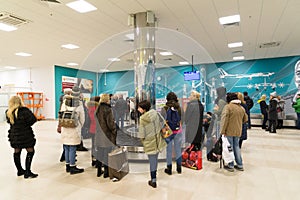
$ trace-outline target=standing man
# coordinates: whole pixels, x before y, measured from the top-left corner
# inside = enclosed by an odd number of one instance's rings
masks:
[[[246,92],[243,92],[244,96],[244,99],[246,102],[247,107],[249,112],[247,113],[248,115],[248,129],[251,129],[251,124],[250,111],[254,104],[252,98],[248,96],[248,92],[244,91]]]
[[[118,126],[122,129],[124,128],[124,122],[125,114],[128,108],[126,100],[125,101],[122,94],[120,94],[119,93],[118,98],[115,104],[116,119],[115,119]],[[120,126],[120,122],[121,120],[121,124]]]
[[[278,103],[277,94],[276,92],[272,92],[270,95],[270,100],[268,108],[269,125],[268,131],[271,133],[276,133],[276,126],[278,125],[276,125],[278,117],[277,112],[277,105]]]
[[[228,93],[226,99],[228,103],[224,108],[222,113],[221,122],[221,134],[226,136],[227,139],[233,149],[236,164],[234,167],[234,161],[233,161],[227,164],[229,165],[224,166],[224,169],[229,170],[227,171],[233,172],[235,168],[240,171],[244,171],[243,165],[240,148],[239,145],[239,141],[242,131],[242,124],[247,122],[248,118],[244,108],[241,106],[241,102],[242,101],[238,100],[238,97],[236,93]]]

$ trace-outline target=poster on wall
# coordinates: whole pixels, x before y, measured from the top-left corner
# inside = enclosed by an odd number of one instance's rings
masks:
[[[62,76],[62,91],[67,88],[71,88],[76,85],[78,85],[81,93],[92,93],[93,89],[93,80],[80,78],[70,77],[66,76]]]

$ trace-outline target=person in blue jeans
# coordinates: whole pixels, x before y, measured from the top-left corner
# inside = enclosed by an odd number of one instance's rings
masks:
[[[157,186],[157,179],[156,177],[158,161],[158,154],[166,147],[166,143],[165,141],[161,136],[160,131],[161,129],[159,116],[156,110],[152,109],[151,110],[151,105],[149,101],[145,100],[144,100],[138,103],[138,110],[141,114],[139,126],[138,138],[140,138],[143,145],[145,154],[147,154],[149,160],[150,168],[150,172],[151,180],[148,181],[148,185],[154,188],[158,187]]]
[[[241,105],[241,101],[238,99],[238,95],[235,93],[228,93],[226,99],[228,104],[224,107],[221,117],[221,134],[226,136],[227,139],[231,146],[232,146],[235,157],[235,161],[237,165],[234,165],[234,162],[231,162],[226,165],[224,165],[224,169],[229,170],[227,171],[233,172],[235,168],[240,171],[244,171],[243,165],[240,148],[239,145],[239,141],[242,131],[242,124],[246,123],[248,119],[248,117],[245,110]]]
[[[171,137],[166,138],[167,146],[167,156],[166,154],[167,167],[164,172],[169,175],[173,174],[172,173],[172,148],[174,143],[174,147],[176,158],[176,169],[179,174],[182,172],[181,164],[182,160],[181,154],[182,136],[182,130],[181,125],[179,130],[177,130],[173,131],[173,135],[169,136]],[[181,109],[179,104],[178,101],[177,95],[173,92],[169,92],[166,97],[167,101],[166,104],[161,111],[161,115],[166,119],[168,109],[174,109],[178,111],[179,116],[181,116]]]

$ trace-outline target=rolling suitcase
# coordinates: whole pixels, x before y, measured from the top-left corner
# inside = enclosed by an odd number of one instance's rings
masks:
[[[122,147],[121,147],[114,150],[110,153],[108,155],[109,176],[109,177],[115,181],[121,180],[121,179],[129,173],[129,167],[127,155],[127,151]]]

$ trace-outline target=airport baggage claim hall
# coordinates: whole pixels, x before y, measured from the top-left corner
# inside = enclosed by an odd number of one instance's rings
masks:
[[[193,199],[289,199],[299,199],[300,175],[300,131],[296,128],[297,114],[292,106],[300,90],[300,20],[300,3],[295,0],[257,0],[253,1],[235,0],[185,0],[112,0],[108,1],[90,0],[0,0],[0,122],[1,134],[0,199],[30,200],[35,199]],[[113,181],[109,178],[97,177],[97,169],[91,165],[92,142],[90,138],[82,139],[83,145],[89,151],[76,151],[76,166],[85,169],[83,173],[71,175],[66,172],[65,163],[60,161],[63,148],[61,136],[57,131],[60,98],[66,88],[71,88],[75,85],[79,86],[82,98],[88,102],[90,98],[104,93],[117,95],[136,100],[149,99],[153,108],[160,112],[166,102],[166,95],[172,91],[178,96],[178,101],[183,111],[186,109],[191,91],[195,90],[200,93],[200,100],[204,107],[204,116],[208,112],[214,112],[217,88],[225,87],[227,92],[247,92],[255,104],[250,111],[251,121],[251,129],[247,130],[247,137],[241,149],[244,171],[235,170],[230,172],[220,167],[220,163],[206,160],[206,136],[202,152],[202,169],[198,170],[182,167],[182,173],[177,173],[174,159],[172,175],[165,174],[166,162],[166,149],[159,153],[157,175],[157,189],[149,186],[150,173],[148,157],[144,152],[140,139],[136,137],[138,120],[131,119],[130,112],[125,119],[124,127],[118,130],[117,144],[127,150],[129,173],[119,181]],[[38,120],[32,127],[36,138],[35,153],[30,169],[39,177],[28,179],[18,175],[14,162],[14,151],[8,140],[9,125],[5,115],[10,97],[19,96]],[[262,116],[259,103],[262,95],[266,95],[266,101],[269,105],[270,94],[275,92],[285,102],[283,126],[274,133],[262,129]],[[21,162],[25,168],[26,150],[22,149]],[[183,140],[185,139],[185,122],[182,126]],[[183,141],[182,150],[189,144]]]

